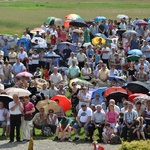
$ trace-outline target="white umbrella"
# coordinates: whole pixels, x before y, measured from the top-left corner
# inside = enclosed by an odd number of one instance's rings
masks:
[[[33,40],[32,38],[31,42],[39,45],[39,47],[47,47],[46,40],[40,37],[33,37]],[[37,42],[36,43],[36,41],[37,41]]]
[[[19,88],[14,88],[9,90],[5,93],[11,96],[15,95],[13,94],[18,94],[19,97],[22,97],[31,95],[31,92],[25,89]]]
[[[117,18],[121,19],[124,18],[128,19],[128,16],[123,14],[119,14],[118,16],[117,14]]]
[[[131,37],[136,34],[137,35],[139,34],[134,30],[128,30],[126,31],[122,34],[124,38],[125,37],[128,38],[126,37]]]
[[[84,42],[83,47],[88,47],[90,44],[93,48],[93,44],[92,46],[91,42],[87,42],[89,43],[85,43]]]

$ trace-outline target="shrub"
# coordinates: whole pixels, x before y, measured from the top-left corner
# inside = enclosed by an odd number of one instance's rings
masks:
[[[150,146],[150,140],[146,140],[148,141],[133,141],[129,143],[130,142],[123,142],[120,148],[118,149],[121,150],[150,150],[149,144]]]

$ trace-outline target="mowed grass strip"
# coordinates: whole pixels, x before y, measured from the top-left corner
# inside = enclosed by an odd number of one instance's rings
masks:
[[[65,20],[65,16],[71,13],[75,13],[80,15],[84,20],[92,20],[94,17],[99,16],[104,16],[108,18],[120,20],[115,17],[119,14],[125,14],[132,17],[133,19],[138,16],[139,18],[143,18],[148,17],[150,10],[150,5],[149,0],[136,0],[132,1],[128,0],[124,1],[125,0],[100,0],[102,1],[96,0],[92,0],[92,2],[89,0],[78,0],[74,1],[68,0],[60,1],[62,0],[48,0],[50,1],[45,0],[39,1],[41,0],[35,0],[31,1],[27,0],[17,1],[9,0],[11,1],[1,0],[0,1],[0,33],[6,33],[13,34],[18,33],[16,34],[22,35],[23,31],[26,27],[30,27],[30,29],[34,28],[35,27],[40,27],[41,25],[45,20],[48,16],[53,16],[61,18]]]

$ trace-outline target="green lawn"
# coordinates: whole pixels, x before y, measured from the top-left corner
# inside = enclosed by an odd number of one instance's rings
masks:
[[[16,34],[22,35],[23,30],[27,27],[29,26],[31,28],[41,26],[41,25],[45,19],[49,16],[53,16],[58,17],[64,19],[67,14],[74,13],[79,14],[84,20],[88,20],[92,19],[96,16],[104,16],[108,18],[117,19],[116,16],[118,14],[125,14],[129,16],[132,16],[133,19],[138,16],[139,18],[149,17],[150,5],[149,0],[142,0],[144,1],[136,0],[133,1],[129,0],[92,0],[92,2],[89,0],[78,0],[74,1],[70,0],[62,0],[64,1],[58,0],[41,0],[43,1],[37,0],[31,0],[33,1],[25,0],[20,1],[16,0],[0,0],[0,33],[6,33],[13,34],[18,33]]]

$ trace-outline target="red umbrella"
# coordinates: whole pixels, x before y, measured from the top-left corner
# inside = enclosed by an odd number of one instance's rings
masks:
[[[55,100],[53,101],[58,100],[58,102],[59,100],[58,105],[62,107],[64,112],[68,111],[69,109],[70,111],[71,105],[71,101],[65,96],[61,95],[57,95],[53,97],[49,100]]]
[[[105,90],[104,93],[105,98],[106,97],[113,93],[119,92],[123,93],[127,93],[127,91],[121,87],[117,87],[113,86],[114,87],[111,87]]]
[[[134,98],[141,96],[148,96],[145,94],[139,93],[136,93],[132,94],[128,97],[129,101],[134,102]]]
[[[32,77],[34,76],[30,73],[25,71],[23,72],[21,72],[16,75],[16,77],[23,77],[21,76],[26,77]]]
[[[63,25],[67,28],[69,28],[71,20],[66,20]]]
[[[144,21],[136,23],[136,25],[140,25],[143,26],[148,25],[148,23]]]

